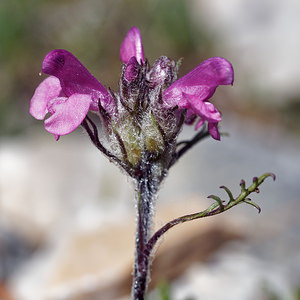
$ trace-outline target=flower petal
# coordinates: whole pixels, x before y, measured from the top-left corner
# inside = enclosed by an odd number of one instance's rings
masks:
[[[53,76],[50,76],[41,82],[38,87],[37,87],[33,96],[30,103],[30,107],[29,111],[32,116],[37,119],[40,120],[44,119],[48,111],[47,108],[48,103],[54,98],[58,97],[61,94],[62,90],[59,79]]]
[[[184,123],[188,125],[192,125],[195,121],[197,117],[197,116],[193,110],[191,109],[187,109],[184,121]]]
[[[220,113],[215,107],[213,104],[207,101],[203,101],[196,96],[192,96],[190,95],[184,94],[190,105],[190,109],[199,116],[203,119],[212,122],[218,122],[222,121],[222,119]]]
[[[219,111],[217,110],[213,104],[207,101],[203,101],[196,96],[195,96],[184,94],[185,98],[189,102],[190,106],[190,107],[187,112],[194,113],[200,117],[200,119],[197,123],[195,127],[196,130],[203,125],[206,120],[208,123],[208,130],[210,134],[214,139],[219,140],[220,140],[220,135],[218,129],[218,122],[222,121],[221,115]]]
[[[108,92],[100,82],[93,76],[89,72],[79,60],[71,53],[65,50],[60,49],[56,49],[47,54],[43,61],[42,68],[43,73],[57,77],[60,81],[64,94],[69,97],[75,93],[80,94],[84,94],[91,95],[93,101],[90,108],[92,110],[98,110],[98,101],[100,100],[103,107],[106,108],[107,105],[111,105],[113,100],[111,98]]]
[[[214,139],[219,140],[220,140],[220,134],[218,130],[218,123],[216,122],[209,122],[208,125],[208,130],[210,134]]]
[[[206,60],[199,65],[187,74],[176,81],[165,90],[163,94],[163,98],[168,106],[172,106],[177,105],[184,108],[188,106],[187,99],[182,98],[182,93],[196,96],[203,101],[210,98],[214,93],[216,88],[220,85],[228,85],[233,83],[233,68],[230,62],[223,58],[219,57],[215,57]]]
[[[130,58],[134,56],[139,63],[144,62],[144,54],[142,41],[140,32],[138,28],[136,27],[132,27],[128,32],[126,36],[121,45],[120,52],[120,58],[122,62],[127,63],[130,59]]]
[[[48,111],[52,114],[49,118],[45,120],[45,129],[49,132],[57,136],[64,135],[68,134],[76,129],[81,123],[84,119],[88,112],[90,104],[92,100],[90,95],[78,94],[72,94],[69,98],[63,97],[54,98],[48,106]]]

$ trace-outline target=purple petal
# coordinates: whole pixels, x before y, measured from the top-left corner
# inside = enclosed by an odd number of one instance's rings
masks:
[[[32,116],[37,119],[40,120],[44,119],[48,111],[47,108],[48,103],[54,98],[58,97],[61,94],[62,90],[59,79],[53,76],[50,76],[41,82],[38,87],[37,87],[33,96],[30,103],[30,107],[29,111]]]
[[[204,124],[204,120],[200,118],[195,127],[195,130],[197,130]]]
[[[185,117],[184,123],[188,125],[192,125],[195,121],[197,117],[197,116],[191,109],[187,109]]]
[[[67,51],[61,49],[57,49],[52,51],[45,56],[42,66],[42,71],[43,73],[57,77],[60,81],[61,86],[65,95],[69,97],[74,94],[83,94],[90,95],[93,101],[90,107],[91,110],[98,110],[98,101],[100,100],[103,107],[109,106],[112,104],[112,100],[108,92],[100,82],[93,76],[89,72],[83,65],[74,55]]]
[[[220,85],[228,85],[233,83],[233,68],[230,62],[223,58],[219,57],[215,57],[206,60],[199,65],[187,74],[176,81],[163,92],[163,97],[167,105],[170,106],[178,105],[180,107],[184,108],[188,107],[187,99],[182,98],[182,93],[197,96],[201,101],[206,100],[210,98],[214,93],[216,88]]]
[[[218,130],[218,123],[214,122],[209,122],[208,125],[208,130],[210,134],[214,139],[219,140],[220,140],[220,134]]]
[[[128,32],[126,36],[121,45],[120,52],[120,58],[122,62],[127,63],[129,62],[130,58],[134,56],[139,63],[144,62],[144,54],[142,41],[140,32],[138,28],[136,27],[132,27]]]
[[[59,135],[54,134],[54,137],[56,141],[58,141],[60,137]]]
[[[219,140],[220,140],[220,135],[218,129],[218,122],[222,121],[221,115],[219,111],[217,110],[213,104],[207,101],[203,101],[198,98],[197,96],[193,96],[185,94],[184,93],[185,98],[186,98],[190,105],[188,112],[192,112],[199,116],[200,118],[195,127],[196,130],[203,125],[206,120],[208,123],[208,130],[210,134],[214,139]]]
[[[213,104],[207,101],[203,101],[196,96],[193,96],[184,94],[190,105],[190,109],[199,116],[203,119],[208,121],[215,122],[220,122],[222,119],[220,114]]]
[[[45,120],[45,129],[56,136],[64,135],[68,134],[76,129],[81,123],[84,119],[87,114],[92,100],[90,95],[78,94],[74,94],[68,98],[64,97],[59,97],[52,100],[48,105],[48,110],[52,116]]]

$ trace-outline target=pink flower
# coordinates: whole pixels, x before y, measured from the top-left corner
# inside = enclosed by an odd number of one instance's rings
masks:
[[[169,86],[163,93],[163,98],[167,107],[173,107],[178,106],[179,109],[187,109],[188,120],[192,120],[194,116],[199,116],[200,118],[196,125],[196,130],[206,121],[208,124],[208,128],[209,132],[214,139],[220,140],[220,135],[218,129],[218,123],[222,120],[220,114],[211,102],[207,102],[213,95],[216,89],[220,85],[233,85],[233,68],[230,62],[223,58],[219,57],[215,57],[206,60],[184,76],[179,79]]]
[[[191,123],[190,120],[194,120],[197,116],[201,118],[196,124],[196,130],[206,122],[208,123],[208,128],[209,132],[214,139],[220,140],[220,135],[218,129],[218,123],[222,120],[220,114],[211,102],[207,100],[212,97],[216,89],[220,85],[233,85],[233,68],[230,62],[223,58],[219,57],[214,57],[203,62],[190,72],[170,85],[163,93],[163,99],[167,108],[178,106],[179,109],[187,109],[186,124]],[[121,61],[127,64],[125,79],[135,79],[137,72],[136,63],[142,64],[145,60],[141,36],[137,27],[133,27],[128,32],[121,46],[120,55]],[[161,84],[165,81],[168,85],[172,79],[169,69],[173,67],[170,60],[165,57],[161,57],[155,64],[150,74],[150,80],[155,84]]]
[[[192,124],[197,119],[196,130],[207,121],[209,134],[215,139],[220,140],[220,135],[218,129],[218,123],[222,120],[219,112],[209,100],[219,85],[229,85],[233,83],[233,67],[226,59],[219,57],[207,59],[183,77],[175,81],[177,74],[177,68],[175,62],[164,56],[157,59],[152,68],[145,59],[140,31],[137,27],[131,27],[120,47],[120,58],[123,63],[120,89],[120,93],[110,94],[102,84],[94,77],[90,73],[74,55],[65,50],[54,50],[47,54],[42,65],[42,72],[49,75],[37,88],[31,100],[30,109],[31,115],[37,119],[42,120],[49,114],[44,123],[46,130],[54,135],[56,139],[73,131],[81,124],[90,110],[102,113],[99,109],[100,104],[108,114],[118,119],[117,106],[126,106],[124,110],[129,110],[133,114],[141,104],[145,107],[150,103],[153,113],[157,114],[157,119],[163,120],[164,112],[176,109],[180,112],[186,108],[185,124]],[[167,131],[173,130],[162,122],[160,125]]]
[[[49,112],[51,117],[46,119],[44,124],[46,130],[54,135],[56,139],[73,131],[79,126],[86,116],[89,110],[98,111],[98,100],[106,110],[111,110],[113,102],[108,92],[95,77],[94,78],[78,59],[72,54],[65,50],[53,50],[45,56],[42,66],[42,72],[51,76],[45,79],[37,88],[31,100],[30,107],[30,112],[33,117],[40,120],[44,119]]]

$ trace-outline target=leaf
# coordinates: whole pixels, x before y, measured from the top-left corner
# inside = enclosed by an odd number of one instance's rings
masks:
[[[219,197],[214,195],[211,195],[206,198],[211,198],[218,202],[220,209],[220,211],[224,211],[224,207],[223,202]]]
[[[246,199],[241,202],[243,202],[253,206],[254,207],[258,210],[258,213],[262,212],[261,211],[261,207],[256,203],[251,200],[252,199],[247,198]]]

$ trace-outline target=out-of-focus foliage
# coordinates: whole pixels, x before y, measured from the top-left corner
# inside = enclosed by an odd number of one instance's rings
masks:
[[[13,0],[9,1],[5,0],[0,2],[0,92],[0,127],[1,133],[5,132],[9,127],[11,131],[17,129],[16,123],[19,123],[18,119],[22,116],[16,111],[20,109],[20,102],[19,100],[30,85],[30,80],[33,76],[30,72],[34,67],[34,61],[33,59],[37,52],[37,42],[34,29],[36,20],[36,0],[22,1]]]
[[[267,285],[263,285],[262,288],[264,296],[264,299],[269,300],[283,300],[283,297],[277,293],[274,289],[274,287]],[[292,299],[295,300],[300,300],[300,287],[299,287],[294,290],[293,290],[291,294],[292,294]]]

